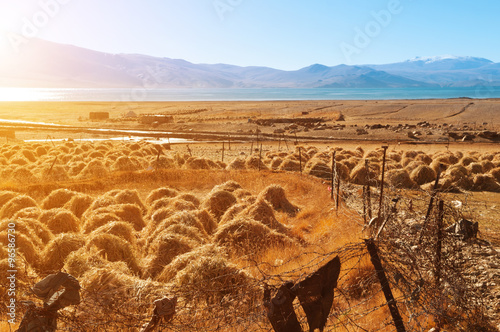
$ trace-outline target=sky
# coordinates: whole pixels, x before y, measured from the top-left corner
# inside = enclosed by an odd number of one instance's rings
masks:
[[[313,0],[309,1],[283,0],[23,0],[0,0],[0,55],[12,51],[22,41],[38,38],[110,53],[133,53],[187,60],[194,63],[224,63],[245,66],[265,66],[287,70],[295,70],[316,63],[332,66],[343,64],[377,64],[399,62],[419,56],[450,55],[483,57],[500,63],[499,25],[500,0]]]

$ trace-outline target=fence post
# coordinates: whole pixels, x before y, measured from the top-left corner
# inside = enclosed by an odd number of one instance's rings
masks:
[[[336,159],[335,161],[337,151],[334,151],[332,157],[332,161],[331,178],[331,199],[333,199],[334,195],[335,186],[334,185],[334,171],[336,164]]]
[[[431,196],[426,214],[422,228],[419,238],[418,243],[420,246],[423,237],[423,233],[426,226],[431,213],[434,202],[435,196],[436,198],[441,172],[441,163],[438,168],[438,172],[437,173],[436,178],[431,195]]]
[[[435,285],[437,288],[440,287],[441,269],[441,258],[443,230],[444,208],[444,201],[439,199],[438,205],[437,228],[437,240],[436,251],[435,274]]]
[[[366,245],[371,258],[371,261],[375,269],[385,297],[392,317],[396,328],[397,332],[406,332],[402,317],[401,316],[397,307],[397,303],[393,295],[379,256],[377,247],[373,240],[374,239],[366,239],[365,242]]]
[[[386,152],[388,148],[388,146],[384,145],[386,146],[382,146],[383,150],[384,150],[383,155],[383,159],[382,170],[381,179],[380,192],[379,205],[378,218],[378,222],[381,222],[381,218],[383,205],[383,196],[384,184],[385,168],[386,156]]]
[[[341,180],[339,175],[335,171],[336,179],[337,179],[336,184],[336,209],[338,212],[339,206],[340,194],[340,190]]]

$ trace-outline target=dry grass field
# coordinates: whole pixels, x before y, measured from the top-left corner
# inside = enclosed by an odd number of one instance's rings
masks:
[[[8,267],[7,252],[9,224],[15,223],[17,252],[17,324],[25,311],[21,300],[40,302],[29,289],[48,274],[63,271],[75,276],[81,285],[81,304],[60,310],[59,329],[74,331],[136,331],[151,318],[154,300],[167,296],[178,297],[176,314],[171,322],[162,324],[163,331],[271,331],[262,296],[265,285],[277,287],[285,282],[302,280],[338,254],[342,265],[332,309],[324,331],[395,331],[391,316],[363,241],[374,234],[363,213],[363,186],[371,185],[373,214],[377,214],[383,166],[385,191],[382,210],[388,221],[377,242],[401,314],[409,331],[426,331],[438,325],[448,331],[495,331],[500,325],[500,316],[494,306],[500,304],[500,260],[496,251],[500,246],[500,149],[498,143],[477,139],[473,142],[438,141],[446,133],[443,123],[471,131],[499,130],[500,104],[494,100],[457,99],[422,101],[346,101],[158,103],[1,103],[0,118],[51,123],[81,128],[150,129],[192,134],[184,144],[138,141],[80,141],[80,138],[106,138],[114,136],[48,128],[16,128],[16,139],[0,138],[0,275],[6,279]],[[462,241],[451,235],[444,236],[440,283],[435,283],[435,207],[428,225],[423,221],[435,181],[440,171],[438,199],[445,201],[445,227],[463,218],[479,223],[478,239]],[[256,126],[255,119],[322,117],[327,125],[346,124],[343,130],[332,129],[287,131],[284,137],[271,135],[288,124]],[[407,134],[386,129],[369,129],[368,137],[355,135],[356,128],[377,124],[416,124],[424,120],[436,126],[417,140],[409,140]],[[160,113],[174,116],[174,123],[151,128],[134,121],[123,121],[120,115],[131,110],[137,113]],[[206,142],[197,140],[196,132],[214,132],[239,138]],[[89,111],[110,111],[110,121],[88,121]],[[307,317],[296,299],[293,304],[303,331],[308,329]],[[0,330],[11,330],[4,307],[0,308]],[[333,175],[340,180],[339,198],[329,192]],[[9,300],[6,287],[0,289],[3,304]],[[381,145],[388,144],[385,165]],[[398,210],[389,212],[396,197]]]

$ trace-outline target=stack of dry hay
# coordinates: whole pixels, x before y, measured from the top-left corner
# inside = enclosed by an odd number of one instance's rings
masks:
[[[288,200],[284,188],[275,184],[254,196],[234,181],[228,181],[215,187],[203,197],[168,187],[159,188],[150,192],[144,201],[136,190],[112,190],[101,195],[94,196],[66,189],[55,190],[39,202],[28,196],[9,191],[0,191],[0,240],[5,248],[8,243],[7,233],[8,223],[15,222],[20,260],[26,264],[25,275],[19,277],[28,284],[49,274],[62,269],[79,279],[86,294],[81,306],[90,312],[97,311],[104,322],[105,314],[112,314],[117,299],[135,313],[147,315],[146,309],[152,298],[172,292],[183,296],[183,301],[204,302],[225,301],[235,296],[241,297],[250,296],[255,290],[255,283],[250,275],[233,263],[233,259],[257,258],[271,249],[298,248],[301,244],[288,227],[277,220],[282,215],[295,216],[300,209]],[[0,253],[0,265],[7,265],[7,253],[4,249]],[[100,312],[96,307],[108,302],[109,307]]]

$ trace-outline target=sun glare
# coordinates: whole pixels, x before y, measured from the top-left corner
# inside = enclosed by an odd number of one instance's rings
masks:
[[[43,99],[44,92],[39,89],[31,88],[4,88],[0,87],[0,101],[39,101]]]

